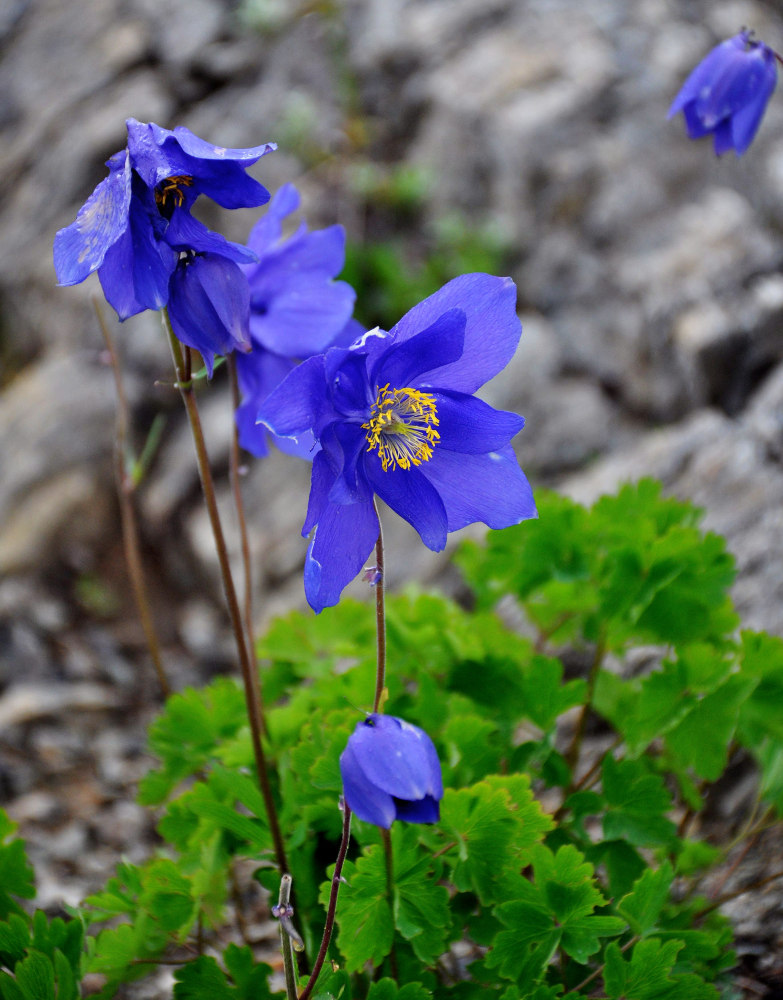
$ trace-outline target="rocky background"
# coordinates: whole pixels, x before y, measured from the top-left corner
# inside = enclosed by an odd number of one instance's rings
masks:
[[[587,502],[626,479],[656,474],[670,491],[704,506],[707,526],[725,534],[740,570],[734,596],[747,626],[783,633],[783,98],[775,94],[758,137],[745,157],[715,158],[707,141],[692,144],[665,111],[689,70],[715,43],[749,25],[774,48],[783,49],[783,17],[777,3],[685,0],[117,0],[3,0],[0,17],[0,800],[22,827],[38,871],[41,906],[74,903],[103,882],[119,854],[142,859],[154,837],[150,819],[133,802],[132,784],[145,769],[144,727],[161,700],[126,583],[113,472],[115,390],[91,296],[100,294],[97,281],[66,290],[55,287],[50,244],[104,174],[103,162],[124,144],[125,117],[184,125],[213,142],[243,147],[274,138],[281,149],[257,164],[253,174],[273,190],[292,178],[300,188],[311,226],[342,222],[353,244],[400,238],[404,264],[415,269],[441,244],[445,220],[478,245],[485,241],[517,283],[525,333],[515,361],[487,390],[491,402],[526,414],[518,452],[534,485],[555,485]],[[175,688],[235,667],[186,429],[158,319],[144,315],[119,325],[103,307],[120,350],[138,450],[161,413],[163,432],[138,498],[145,560],[167,663]],[[277,455],[248,467],[245,485],[255,559],[258,619],[303,602],[300,574],[308,468]],[[736,903],[746,996],[772,996],[783,975],[780,895]],[[425,551],[406,526],[387,520],[390,586],[413,577],[454,585],[444,560]],[[217,470],[226,470],[231,420],[227,386],[219,376],[199,395]],[[247,210],[204,216],[234,239],[244,240],[258,213]],[[726,821],[743,806],[741,783],[723,803]],[[770,845],[752,856],[763,866],[776,849]],[[405,177],[420,188],[405,195]]]

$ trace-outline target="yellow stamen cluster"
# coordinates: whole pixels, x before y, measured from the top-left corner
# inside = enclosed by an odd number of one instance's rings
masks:
[[[165,208],[170,197],[174,202],[176,207],[182,207],[185,197],[182,187],[193,186],[193,177],[186,175],[174,175],[161,182],[155,190],[155,198],[157,205],[161,208]]]
[[[377,450],[384,471],[397,468],[408,469],[429,460],[440,437],[439,432],[435,429],[439,423],[434,396],[411,388],[390,389],[389,384],[379,389],[370,413],[369,421],[361,426],[367,431],[368,451]]]

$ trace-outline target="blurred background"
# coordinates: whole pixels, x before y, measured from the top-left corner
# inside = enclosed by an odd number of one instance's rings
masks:
[[[0,21],[0,798],[29,841],[44,907],[74,902],[102,883],[120,853],[142,858],[153,836],[151,821],[132,801],[133,784],[145,768],[144,727],[161,700],[125,574],[113,469],[115,390],[91,296],[101,296],[97,278],[67,290],[56,288],[51,251],[54,232],[68,223],[105,173],[104,160],[124,146],[126,117],[187,128],[226,147],[279,143],[251,172],[271,190],[295,181],[311,227],[341,222],[347,233],[346,278],[358,289],[356,316],[367,325],[391,326],[410,306],[459,273],[476,270],[513,276],[525,332],[515,360],[485,391],[491,403],[526,415],[517,451],[533,486],[553,485],[588,503],[625,479],[659,475],[668,490],[703,505],[708,526],[726,535],[739,569],[735,598],[746,625],[783,633],[783,94],[774,94],[758,136],[746,156],[715,158],[709,139],[694,144],[665,112],[688,73],[712,46],[747,26],[774,49],[783,50],[783,20],[778,3],[696,0],[140,0],[2,0]],[[176,688],[236,669],[190,443],[159,319],[145,314],[120,325],[104,306],[122,361],[137,453],[151,440],[151,460],[137,497],[146,569],[168,670]],[[309,466],[278,454],[249,463],[244,482],[255,563],[258,622],[304,602],[301,579]],[[398,519],[385,521],[390,586],[415,579],[458,592],[458,576]],[[216,470],[226,473],[232,414],[223,372],[198,392]],[[234,240],[245,240],[259,210],[224,211],[204,204],[203,218]],[[229,492],[223,477],[221,495],[233,540]]]

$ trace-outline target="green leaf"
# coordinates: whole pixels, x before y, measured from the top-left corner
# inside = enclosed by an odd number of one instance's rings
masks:
[[[337,941],[339,948],[345,959],[346,969],[350,972],[360,970],[368,961],[377,967],[391,950],[394,932],[392,913],[387,894],[387,878],[385,857],[381,845],[372,845],[355,863],[345,862],[343,877],[346,883],[340,887],[337,915],[339,930]],[[322,884],[321,901],[325,907],[328,903],[331,881]]]
[[[419,844],[416,828],[397,823],[392,830],[394,885],[394,920],[396,928],[411,945],[418,959],[426,965],[433,966],[446,949],[447,936],[451,928],[451,916],[449,908],[449,892],[445,887],[437,884],[429,852],[425,853]]]
[[[4,919],[13,913],[22,914],[23,910],[13,897],[24,899],[31,899],[35,897],[34,872],[26,857],[24,841],[13,836],[16,828],[4,810],[0,809],[0,919]]]
[[[671,798],[660,776],[651,772],[645,760],[626,760],[616,761],[610,754],[604,758],[602,773],[604,793],[609,806],[603,820],[604,839],[625,839],[635,846],[649,846],[668,845],[673,841],[675,833],[674,824],[664,816],[672,806]]]
[[[31,951],[26,958],[17,964],[14,971],[17,984],[26,1000],[55,1000],[55,975],[53,963],[48,957],[37,951]]]
[[[630,963],[624,960],[616,944],[610,944],[606,951],[606,964],[604,972],[604,982],[609,1000],[703,1000],[717,1000],[718,994],[716,988],[694,974],[671,975],[683,942],[674,940],[663,943],[655,938],[649,938],[638,943],[634,948]]]
[[[441,804],[440,831],[444,837],[455,842],[455,850],[445,854],[445,859],[454,866],[453,877],[459,891],[473,890],[485,904],[508,898],[510,878],[518,872],[530,847],[539,842],[552,825],[551,819],[542,812],[539,804],[533,798],[526,775],[491,776],[466,789],[458,791],[447,790]]]
[[[175,1000],[236,1000],[237,992],[228,982],[225,975],[214,958],[210,956],[201,956],[176,970],[175,975],[176,984],[173,993]]]
[[[371,984],[367,996],[367,1000],[430,1000],[432,994],[420,983],[407,983],[400,988],[393,979],[384,978]]]
[[[673,869],[667,861],[658,870],[648,869],[634,884],[633,890],[619,902],[618,911],[628,922],[634,934],[638,936],[645,936],[656,928],[658,919],[664,904],[668,898],[673,878]]]

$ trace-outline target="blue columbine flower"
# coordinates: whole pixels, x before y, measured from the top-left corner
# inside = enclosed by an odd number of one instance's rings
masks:
[[[270,197],[265,188],[245,173],[246,168],[276,147],[271,143],[247,149],[229,149],[204,142],[183,126],[172,131],[131,119],[127,120],[128,146],[108,160],[109,176],[99,184],[79,212],[74,223],[57,233],[54,245],[54,262],[59,284],[76,285],[97,269],[106,298],[123,320],[147,308],[159,309],[168,303],[169,282],[183,250],[219,254],[238,263],[254,260],[254,253],[211,232],[189,214],[192,203],[202,193],[228,208],[263,205]]]
[[[335,347],[295,368],[260,408],[259,420],[277,436],[297,436],[310,430],[321,448],[314,458],[309,504],[303,534],[314,531],[305,562],[305,592],[315,612],[337,603],[344,587],[359,573],[373,547],[379,532],[374,493],[412,525],[428,547],[438,552],[445,547],[447,534],[479,520],[498,529],[536,516],[532,492],[508,442],[524,425],[523,417],[493,408],[471,395],[506,365],[516,349],[521,330],[515,307],[517,293],[511,279],[473,273],[455,279],[410,311],[390,332],[371,330],[348,348]]]
[[[210,378],[213,372],[215,356],[229,353],[235,350],[246,352],[251,350],[249,331],[249,309],[250,293],[245,275],[235,262],[213,253],[188,253],[181,257],[171,278],[168,311],[173,331],[181,342],[201,353]]]
[[[358,724],[340,758],[340,768],[346,804],[360,819],[387,829],[395,819],[411,822],[434,823],[439,819],[439,801],[444,796],[440,764],[432,740],[423,730],[396,717],[377,714],[371,714]]]
[[[689,137],[695,139],[713,133],[715,154],[720,155],[733,147],[738,157],[748,148],[758,129],[769,99],[775,88],[777,79],[776,55],[766,44],[752,39],[750,33],[745,30],[714,48],[690,75],[670,107],[668,117],[683,112]]]
[[[299,361],[322,352],[330,345],[351,343],[363,330],[351,317],[356,293],[346,282],[333,280],[344,266],[345,238],[343,227],[336,225],[311,233],[303,221],[293,236],[281,239],[283,219],[299,207],[299,195],[293,184],[286,184],[274,196],[266,213],[254,228],[248,241],[249,248],[257,255],[257,262],[243,266],[250,288],[250,317],[251,353],[237,357],[238,373],[243,400],[237,414],[240,442],[245,449],[260,457],[267,453],[267,430],[256,423],[256,415],[262,403]],[[295,444],[278,441],[285,450],[312,457],[314,442],[311,435],[306,435]]]

